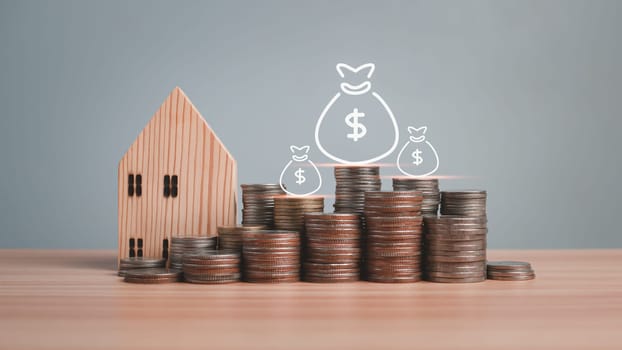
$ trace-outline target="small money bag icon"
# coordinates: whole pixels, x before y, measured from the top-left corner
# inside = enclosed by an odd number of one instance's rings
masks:
[[[311,147],[307,145],[300,147],[292,145],[290,149],[292,153],[292,159],[286,165],[281,173],[279,181],[281,188],[288,194],[296,196],[307,196],[316,192],[321,188],[322,182],[321,176],[319,171],[315,164],[309,158],[307,153]],[[285,183],[288,185],[286,189]]]
[[[405,175],[414,177],[431,175],[438,169],[439,163],[438,153],[430,142],[425,140],[425,134],[427,130],[426,125],[418,128],[408,126],[409,137],[409,141],[403,146],[398,155],[397,160],[397,168]]]
[[[367,63],[355,68],[340,62],[336,67],[338,73],[345,81],[340,84],[341,91],[336,93],[323,110],[316,124],[315,133],[315,139],[318,149],[326,156],[334,161],[345,164],[363,164],[376,162],[392,153],[398,145],[399,132],[396,120],[390,108],[379,94],[371,89],[370,79],[376,66],[372,63]]]

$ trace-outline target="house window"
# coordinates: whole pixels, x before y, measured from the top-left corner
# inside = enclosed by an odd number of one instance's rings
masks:
[[[128,177],[128,196],[131,197],[133,196],[135,192],[134,187],[134,176],[133,174],[129,174]]]
[[[173,198],[177,197],[178,193],[178,177],[177,175],[173,175],[171,179],[171,195]]]
[[[176,175],[165,175],[163,180],[164,184],[163,190],[163,194],[165,198],[172,197],[174,198],[178,196],[178,176]]]
[[[136,256],[135,247],[135,240],[134,238],[130,238],[129,241],[129,257],[131,258]]]
[[[170,195],[170,177],[169,175],[165,175],[164,177],[164,181],[163,194],[165,198],[169,197]]]
[[[137,174],[135,177],[135,193],[137,197],[140,197],[142,194],[142,176],[141,174]]]
[[[141,238],[140,237],[137,241],[137,257],[143,257],[143,239]]]
[[[142,175],[140,174],[129,174],[128,177],[128,196],[131,197],[135,195],[139,198],[142,194]]]
[[[169,243],[168,239],[163,239],[163,243],[162,258],[164,259],[168,259],[168,255]]]

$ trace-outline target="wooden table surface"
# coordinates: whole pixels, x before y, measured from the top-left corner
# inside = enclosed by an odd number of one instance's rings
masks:
[[[423,282],[411,284],[382,284],[363,282],[340,284],[322,284],[300,283],[277,285],[239,283],[227,285],[196,285],[181,283],[162,285],[141,285],[125,283],[114,274],[115,251],[74,251],[0,250],[0,349],[184,349],[188,348],[217,349],[400,349],[622,349],[622,250],[512,251],[489,251],[489,260],[516,259],[530,261],[536,270],[537,280],[522,282],[489,281],[473,284],[439,284]]]

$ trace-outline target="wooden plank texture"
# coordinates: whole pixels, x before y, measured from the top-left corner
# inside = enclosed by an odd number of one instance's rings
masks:
[[[234,159],[181,89],[175,88],[161,106],[120,161],[118,173],[118,208],[119,258],[129,256],[129,238],[143,239],[143,255],[147,257],[162,257],[162,240],[174,236],[204,236],[217,234],[216,226],[235,224],[237,211],[237,166]],[[164,175],[177,175],[179,179],[179,193],[177,198],[164,198]],[[143,191],[141,197],[128,195],[128,174],[142,174]]]
[[[423,282],[411,284],[382,284],[363,282],[330,285],[305,283],[270,285],[241,283],[214,286],[180,283],[165,285],[140,285],[124,283],[115,275],[115,251],[58,251],[2,250],[0,254],[0,349],[251,349],[414,349],[622,349],[622,250],[516,251],[489,251],[489,259],[518,259],[530,261],[536,270],[537,280],[525,282],[487,281],[483,283],[450,285]]]

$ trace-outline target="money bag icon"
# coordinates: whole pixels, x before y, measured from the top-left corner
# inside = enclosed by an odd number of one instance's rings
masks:
[[[292,145],[290,149],[292,153],[292,159],[286,165],[281,173],[279,181],[281,187],[287,194],[297,196],[307,196],[316,192],[321,188],[322,182],[321,176],[317,167],[309,158],[307,154],[311,147],[307,145],[300,147]],[[286,184],[288,185],[286,189]]]
[[[355,68],[340,62],[336,67],[338,73],[344,81],[340,85],[340,89],[327,104],[323,110],[316,124],[315,133],[315,141],[318,148],[325,156],[337,162],[345,164],[363,164],[375,162],[391,154],[396,148],[398,144],[399,132],[397,122],[391,110],[382,97],[376,92],[371,90],[371,84],[369,80],[374,72],[376,66],[372,63],[367,63]]]
[[[408,126],[409,140],[404,145],[400,151],[397,158],[397,166],[401,173],[405,175],[414,177],[431,175],[439,168],[439,160],[437,152],[431,143],[425,140],[425,134],[427,130],[426,125],[418,128]]]

